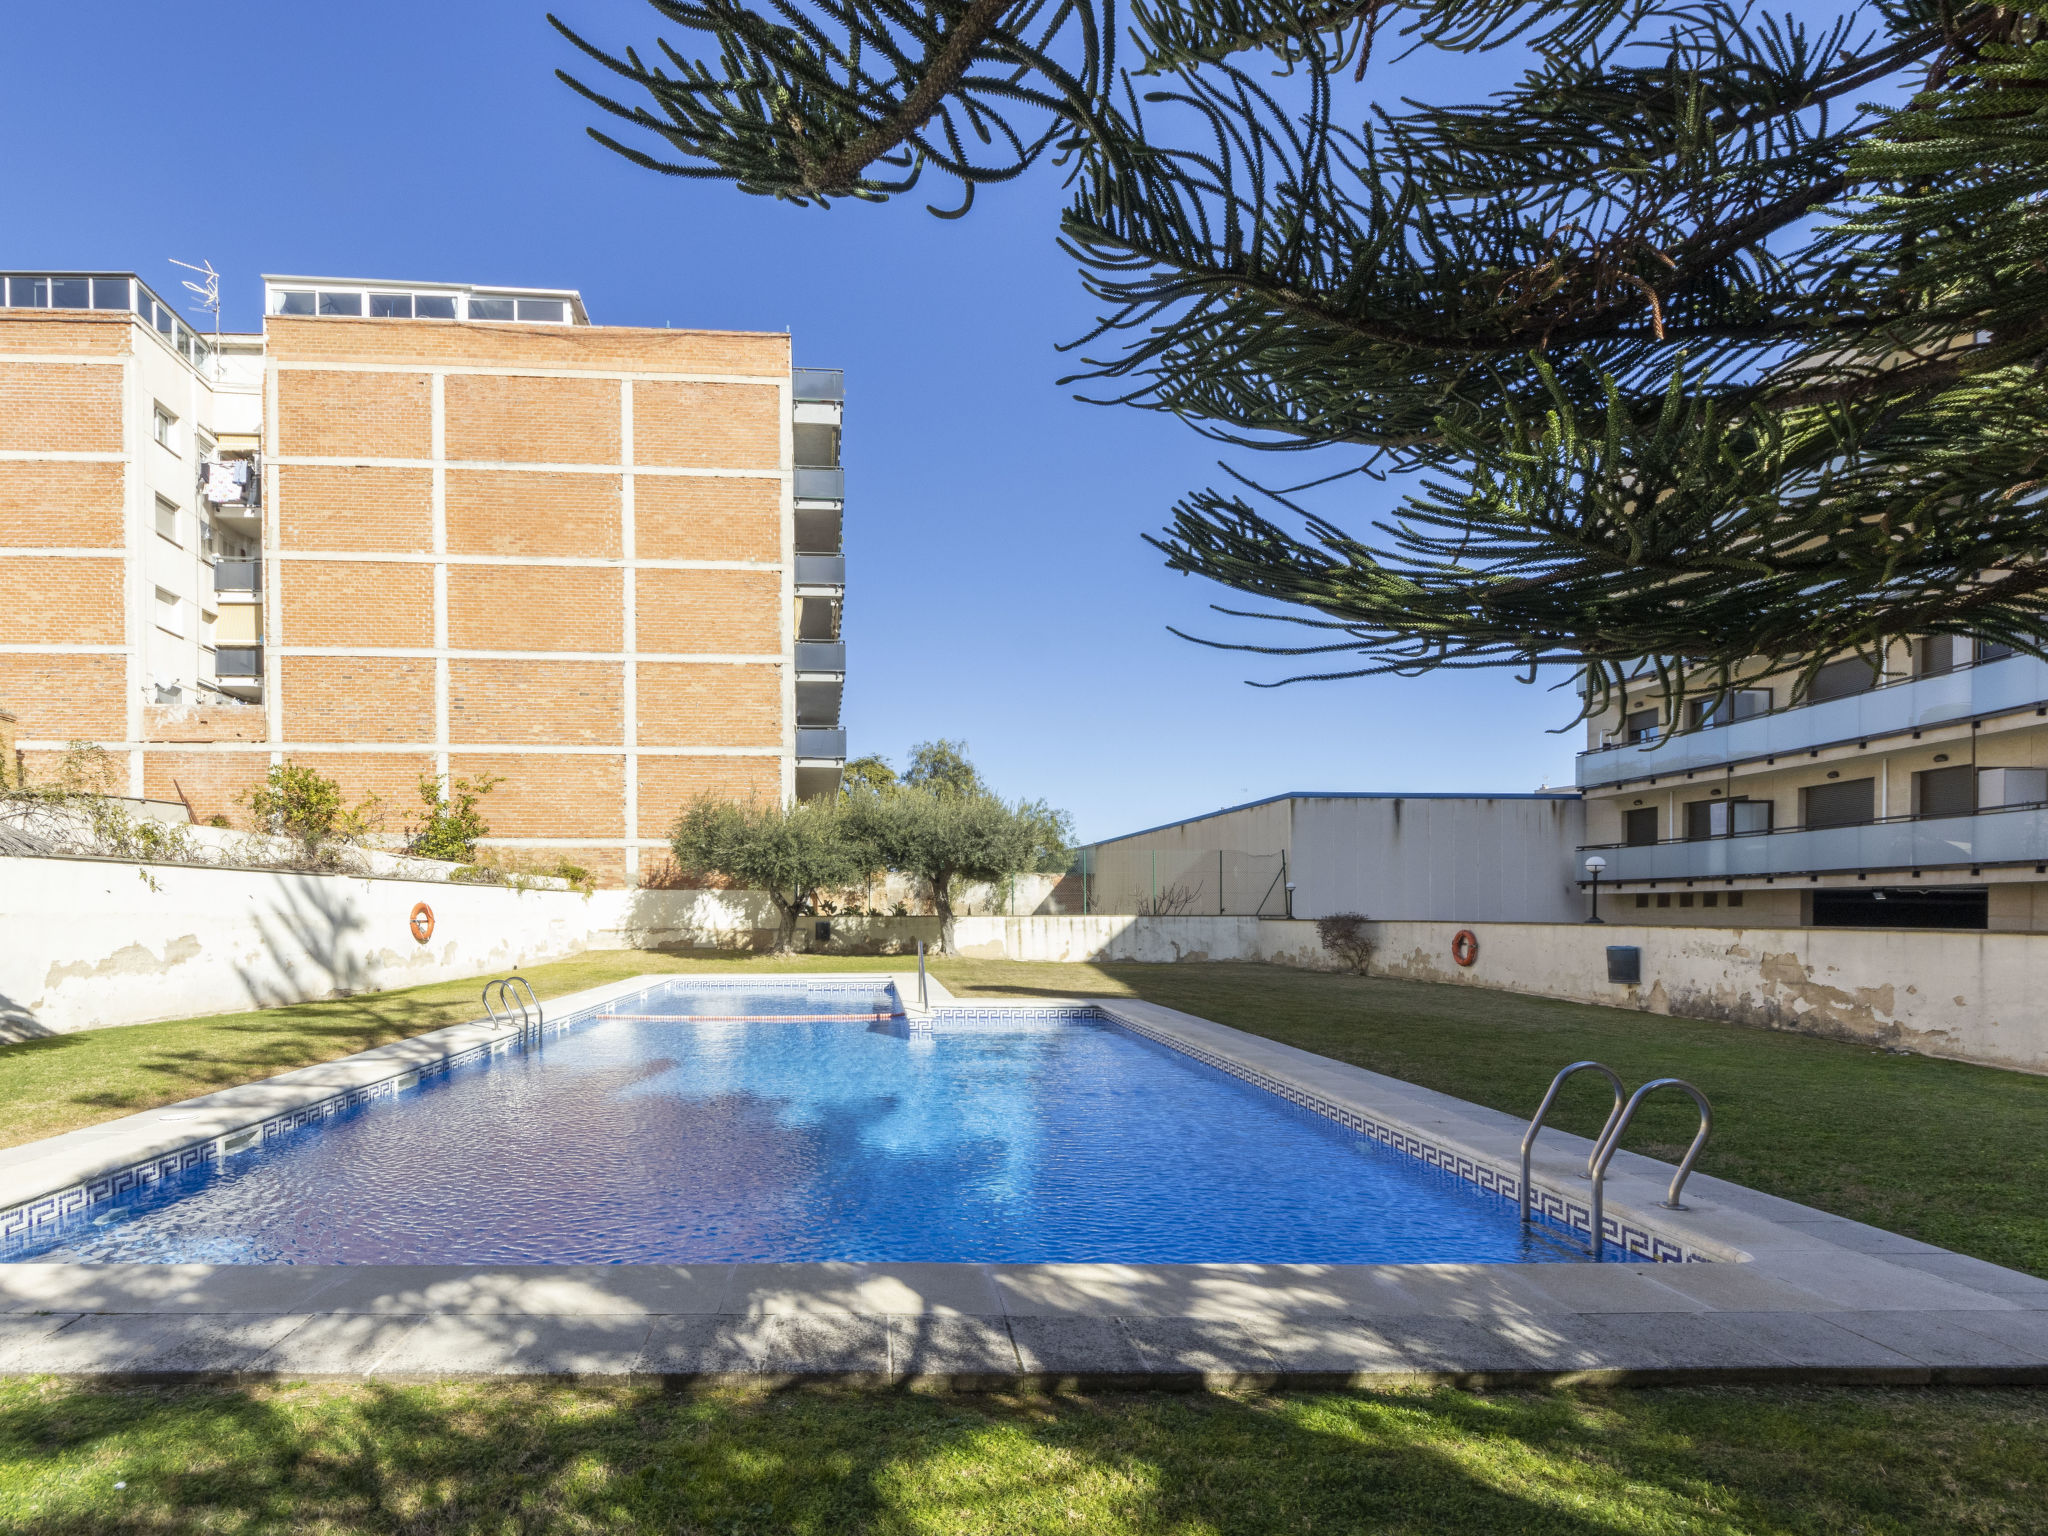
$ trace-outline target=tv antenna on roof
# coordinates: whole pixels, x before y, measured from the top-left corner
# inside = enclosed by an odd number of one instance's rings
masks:
[[[208,261],[198,265],[183,262],[173,258],[167,258],[171,264],[202,275],[204,281],[181,280],[184,288],[196,296],[198,303],[192,306],[210,312],[214,322],[214,363],[217,371],[219,358],[220,318],[219,275]]]

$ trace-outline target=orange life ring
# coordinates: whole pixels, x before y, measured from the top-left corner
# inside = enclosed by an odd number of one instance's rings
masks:
[[[411,913],[409,923],[411,931],[417,942],[423,945],[429,941],[434,930],[435,922],[433,911],[428,904],[421,902],[416,904]]]
[[[1477,937],[1470,929],[1461,929],[1453,938],[1451,945],[1451,956],[1460,967],[1469,967],[1475,963],[1479,947]]]

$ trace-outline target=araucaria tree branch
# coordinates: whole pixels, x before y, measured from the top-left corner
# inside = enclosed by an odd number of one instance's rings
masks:
[[[1311,502],[1242,477],[1182,497],[1156,542],[1170,565],[1267,602],[1282,632],[1245,650],[1304,659],[1303,677],[1564,663],[1582,672],[1587,709],[1647,663],[1668,694],[1723,685],[1745,659],[1820,661],[1910,631],[1973,634],[2048,655],[2048,449],[2048,1],[1869,0],[1822,24],[1715,0],[1144,0],[1120,17],[1112,0],[649,0],[678,33],[653,62],[566,33],[623,96],[563,77],[642,143],[598,137],[644,166],[807,203],[898,195],[932,171],[959,188],[947,217],[966,212],[976,190],[1053,161],[1072,188],[1060,235],[1101,307],[1074,377],[1095,399],[1173,414],[1230,446],[1340,455]],[[1429,106],[1402,98],[1370,68],[1399,48],[1515,58],[1520,77],[1483,100]]]

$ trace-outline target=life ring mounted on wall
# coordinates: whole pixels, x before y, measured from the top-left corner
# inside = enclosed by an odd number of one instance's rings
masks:
[[[1469,929],[1461,929],[1454,936],[1451,942],[1451,956],[1460,967],[1470,967],[1476,961],[1479,945],[1476,935]]]
[[[431,939],[435,925],[435,919],[431,907],[423,901],[415,905],[410,914],[409,925],[412,935],[419,944],[424,945]]]

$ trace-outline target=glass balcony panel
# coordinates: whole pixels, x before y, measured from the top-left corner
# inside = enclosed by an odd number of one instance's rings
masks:
[[[801,500],[844,500],[845,475],[842,468],[801,467],[794,469],[794,495]]]
[[[793,396],[796,401],[844,402],[844,370],[797,368],[793,370]]]
[[[223,680],[259,678],[263,675],[261,647],[219,647],[216,652],[215,677]]]
[[[845,558],[837,555],[800,555],[795,556],[795,579],[798,586],[843,586],[845,582]]]
[[[1600,850],[1609,864],[1602,879],[1628,882],[1924,868],[1982,864],[2048,862],[2048,810],[2034,807],[1964,816],[1897,820],[1854,826],[1796,830],[1646,846],[1620,846]]]
[[[1672,735],[1649,748],[1621,746],[1587,752],[1579,758],[1578,783],[1588,787],[1717,766],[1733,761],[1800,752],[1824,744],[1860,740],[2029,707],[2048,701],[2048,663],[2032,656],[2016,655],[1939,675],[1910,679],[1842,698],[1782,710],[1706,730]]]
[[[796,667],[799,672],[830,672],[843,673],[845,669],[845,646],[843,642],[799,641],[796,645]]]
[[[241,561],[220,561],[214,567],[214,590],[218,593],[256,593],[261,591],[261,562],[256,560]]]
[[[796,733],[796,754],[799,758],[844,760],[846,749],[844,729],[827,729],[799,728]]]

